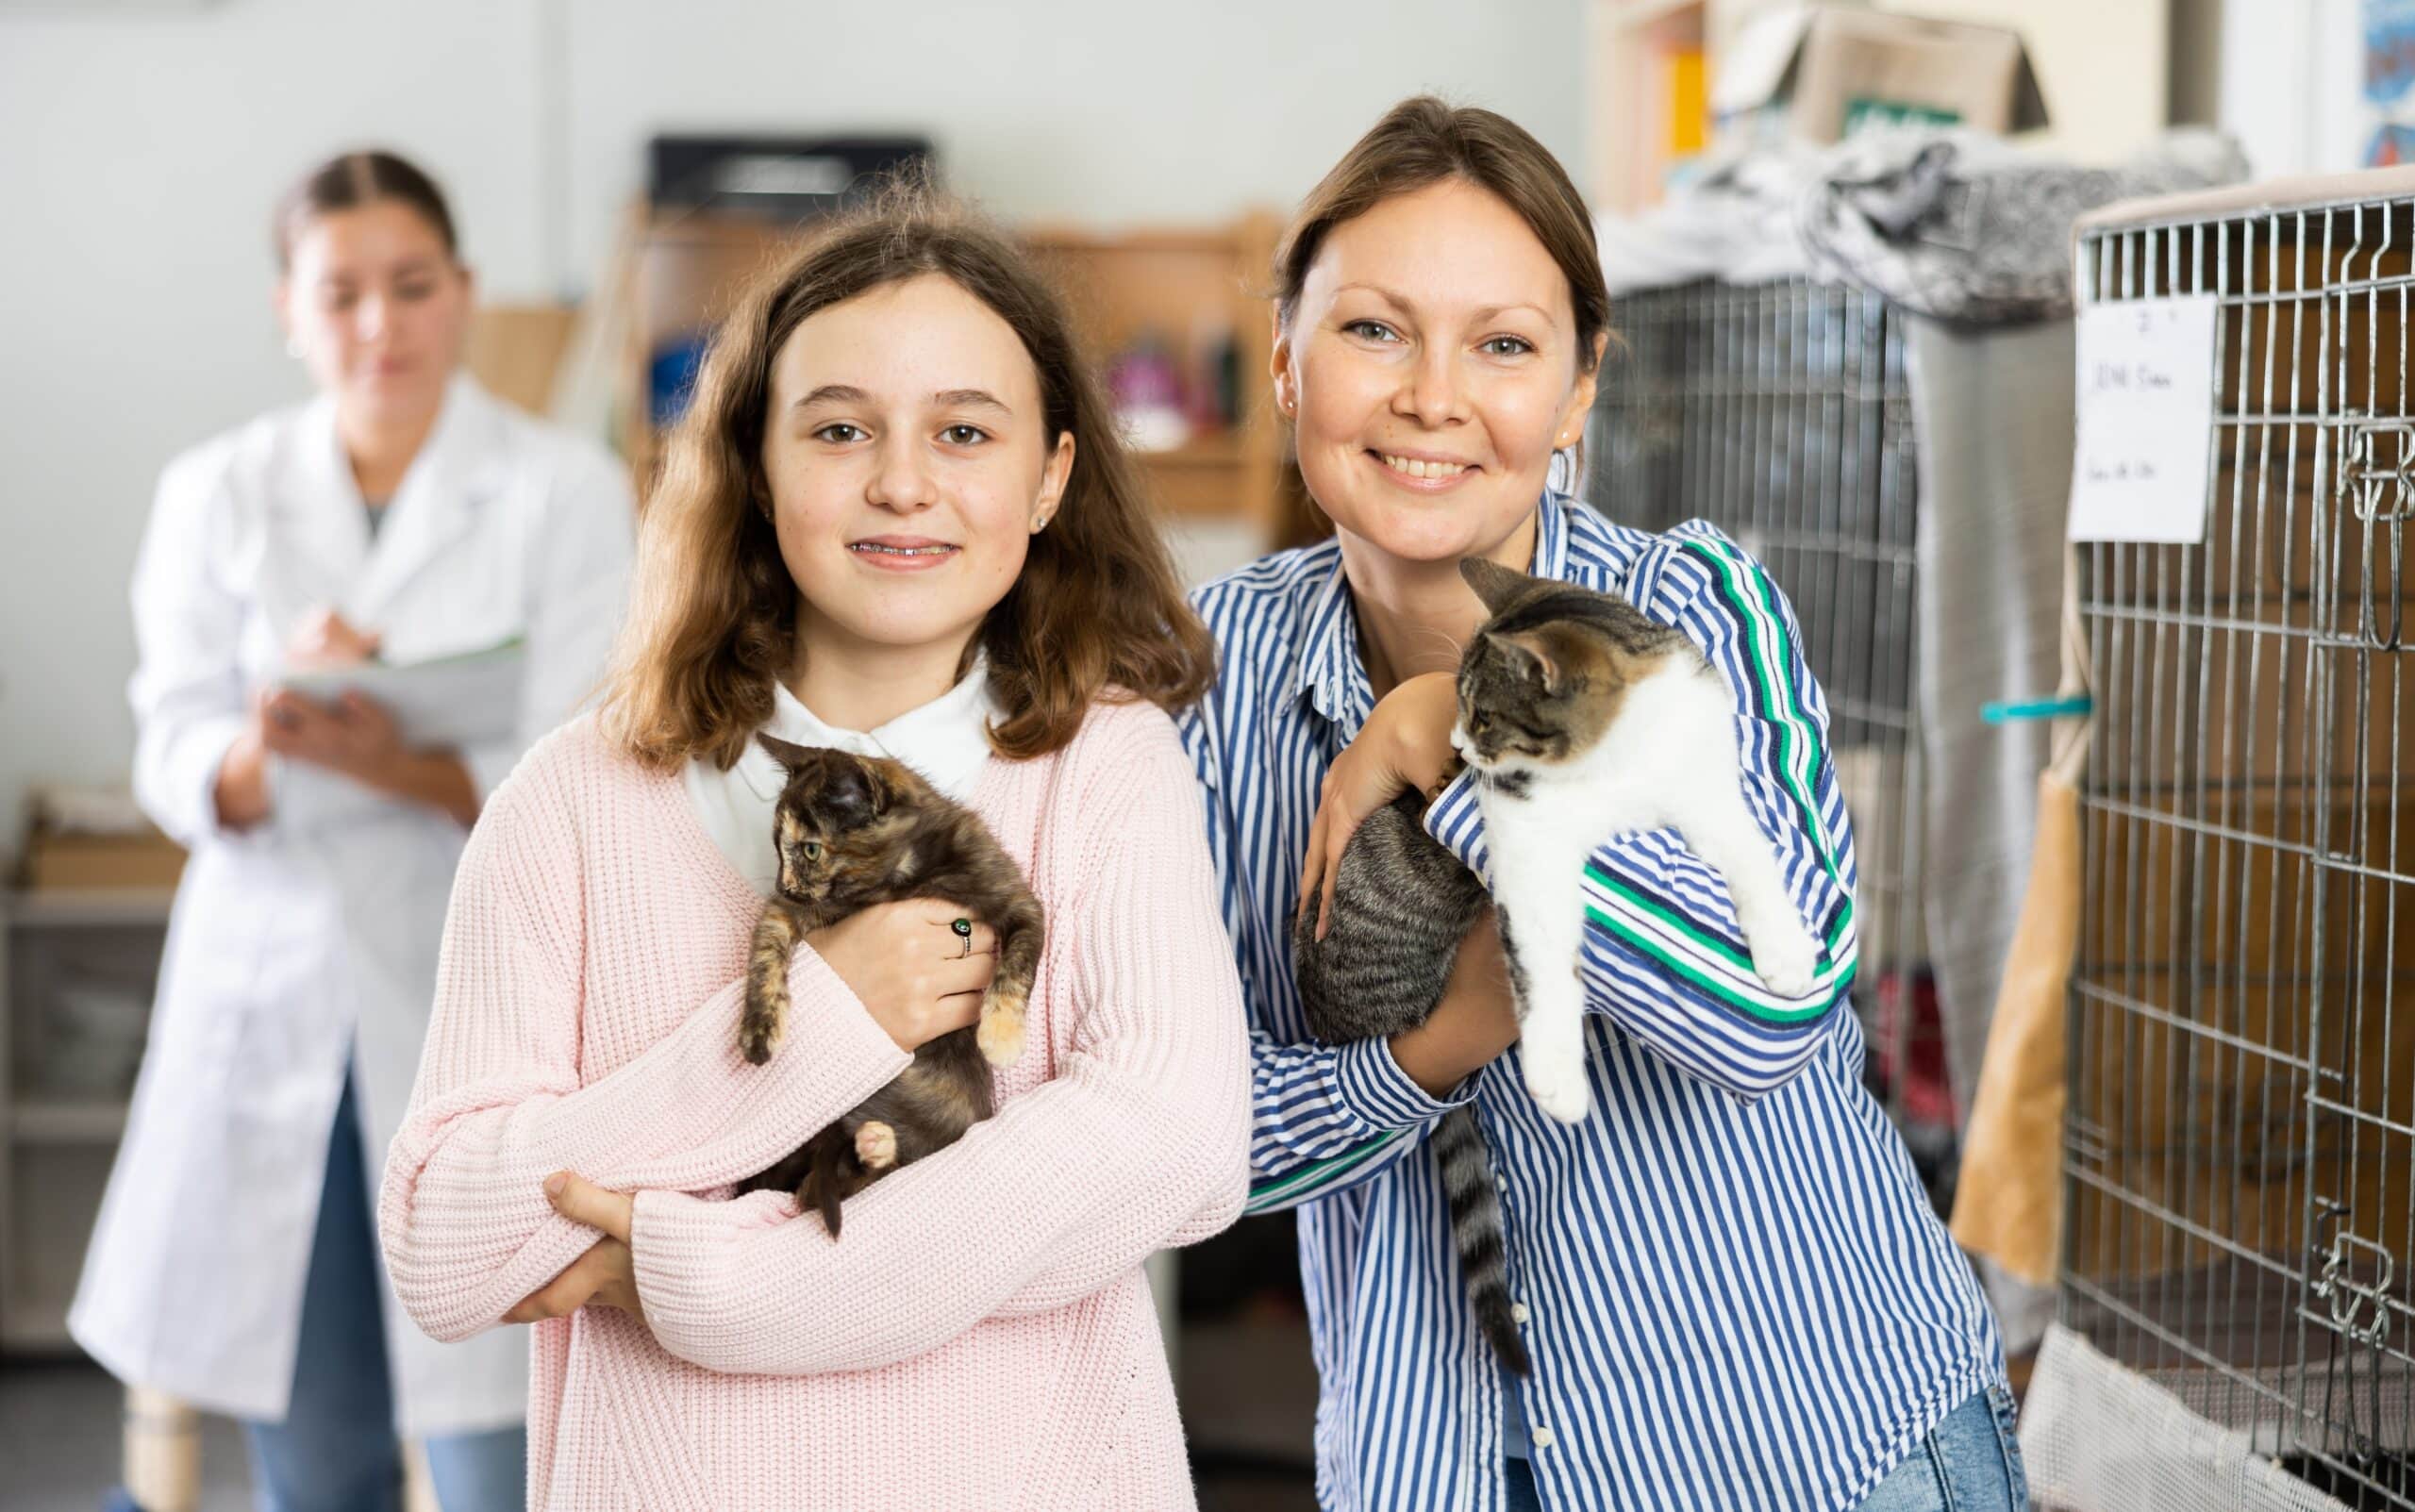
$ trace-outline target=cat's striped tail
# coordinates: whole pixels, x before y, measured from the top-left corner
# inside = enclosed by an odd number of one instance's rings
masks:
[[[1503,1218],[1481,1130],[1472,1106],[1461,1106],[1443,1116],[1431,1136],[1469,1299],[1479,1327],[1507,1370],[1520,1376],[1531,1374],[1531,1364],[1516,1327],[1508,1287]]]

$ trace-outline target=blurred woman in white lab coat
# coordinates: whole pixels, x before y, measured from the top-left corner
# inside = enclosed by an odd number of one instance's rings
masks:
[[[278,307],[293,351],[321,390],[314,402],[260,417],[180,457],[165,470],[131,587],[140,661],[129,690],[138,726],[134,786],[146,811],[192,853],[175,901],[146,1058],[70,1322],[75,1339],[120,1377],[246,1421],[260,1506],[273,1512],[392,1508],[398,1501],[398,1434],[425,1438],[433,1484],[445,1512],[523,1505],[527,1339],[518,1329],[439,1346],[401,1318],[385,1285],[367,1196],[411,1090],[431,1004],[448,894],[469,824],[528,743],[575,710],[598,678],[625,596],[634,514],[625,473],[605,452],[508,408],[458,371],[473,294],[442,196],[424,174],[391,154],[339,157],[298,184],[277,214]],[[357,693],[323,703],[276,687],[287,671],[376,657],[402,665],[517,639],[524,657],[515,708],[493,710],[494,739],[433,748]]]

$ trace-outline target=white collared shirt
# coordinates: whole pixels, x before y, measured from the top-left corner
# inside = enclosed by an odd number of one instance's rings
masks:
[[[959,802],[967,801],[990,755],[988,727],[1000,715],[990,696],[985,666],[979,663],[948,692],[868,732],[846,731],[823,722],[784,686],[774,684],[774,708],[763,730],[791,743],[897,759],[913,769],[943,795]],[[778,873],[773,818],[787,777],[783,768],[751,739],[739,761],[726,772],[691,757],[682,774],[687,796],[701,825],[741,876],[761,895],[771,896]]]

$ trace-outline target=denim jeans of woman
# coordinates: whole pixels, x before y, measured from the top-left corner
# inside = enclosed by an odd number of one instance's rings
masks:
[[[256,1501],[261,1512],[400,1512],[400,1448],[395,1433],[375,1232],[356,1101],[348,1080],[336,1116],[308,1275],[291,1404],[283,1421],[246,1423]],[[443,1512],[523,1512],[525,1493],[525,1430],[517,1425],[491,1431],[431,1437],[425,1443],[433,1490]]]
[[[1911,1450],[1859,1505],[1856,1512],[2024,1512],[2027,1503],[2025,1476],[2014,1433],[2014,1405],[2009,1392],[1999,1385],[1967,1399]],[[1541,1504],[1529,1462],[1512,1457],[1507,1464],[1505,1512],[1541,1512]]]

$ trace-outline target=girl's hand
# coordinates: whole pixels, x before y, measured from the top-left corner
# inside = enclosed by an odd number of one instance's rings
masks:
[[[604,1237],[543,1288],[524,1300],[505,1315],[503,1321],[520,1323],[564,1316],[589,1304],[612,1306],[643,1320],[642,1304],[637,1291],[630,1241],[633,1214],[633,1197],[602,1189],[565,1171],[548,1179],[544,1187],[550,1202],[560,1215],[602,1231]]]
[[[910,1053],[941,1035],[975,1023],[995,967],[995,936],[988,926],[974,922],[967,955],[965,940],[951,926],[966,911],[944,900],[916,899],[874,906],[806,939],[899,1047]]]
[[[1431,794],[1440,785],[1454,756],[1450,737],[1457,716],[1456,677],[1436,672],[1407,679],[1377,703],[1357,739],[1340,755],[1324,778],[1303,867],[1298,906],[1306,909],[1312,895],[1318,897],[1317,939],[1327,934],[1341,856],[1364,818],[1409,789]]]

